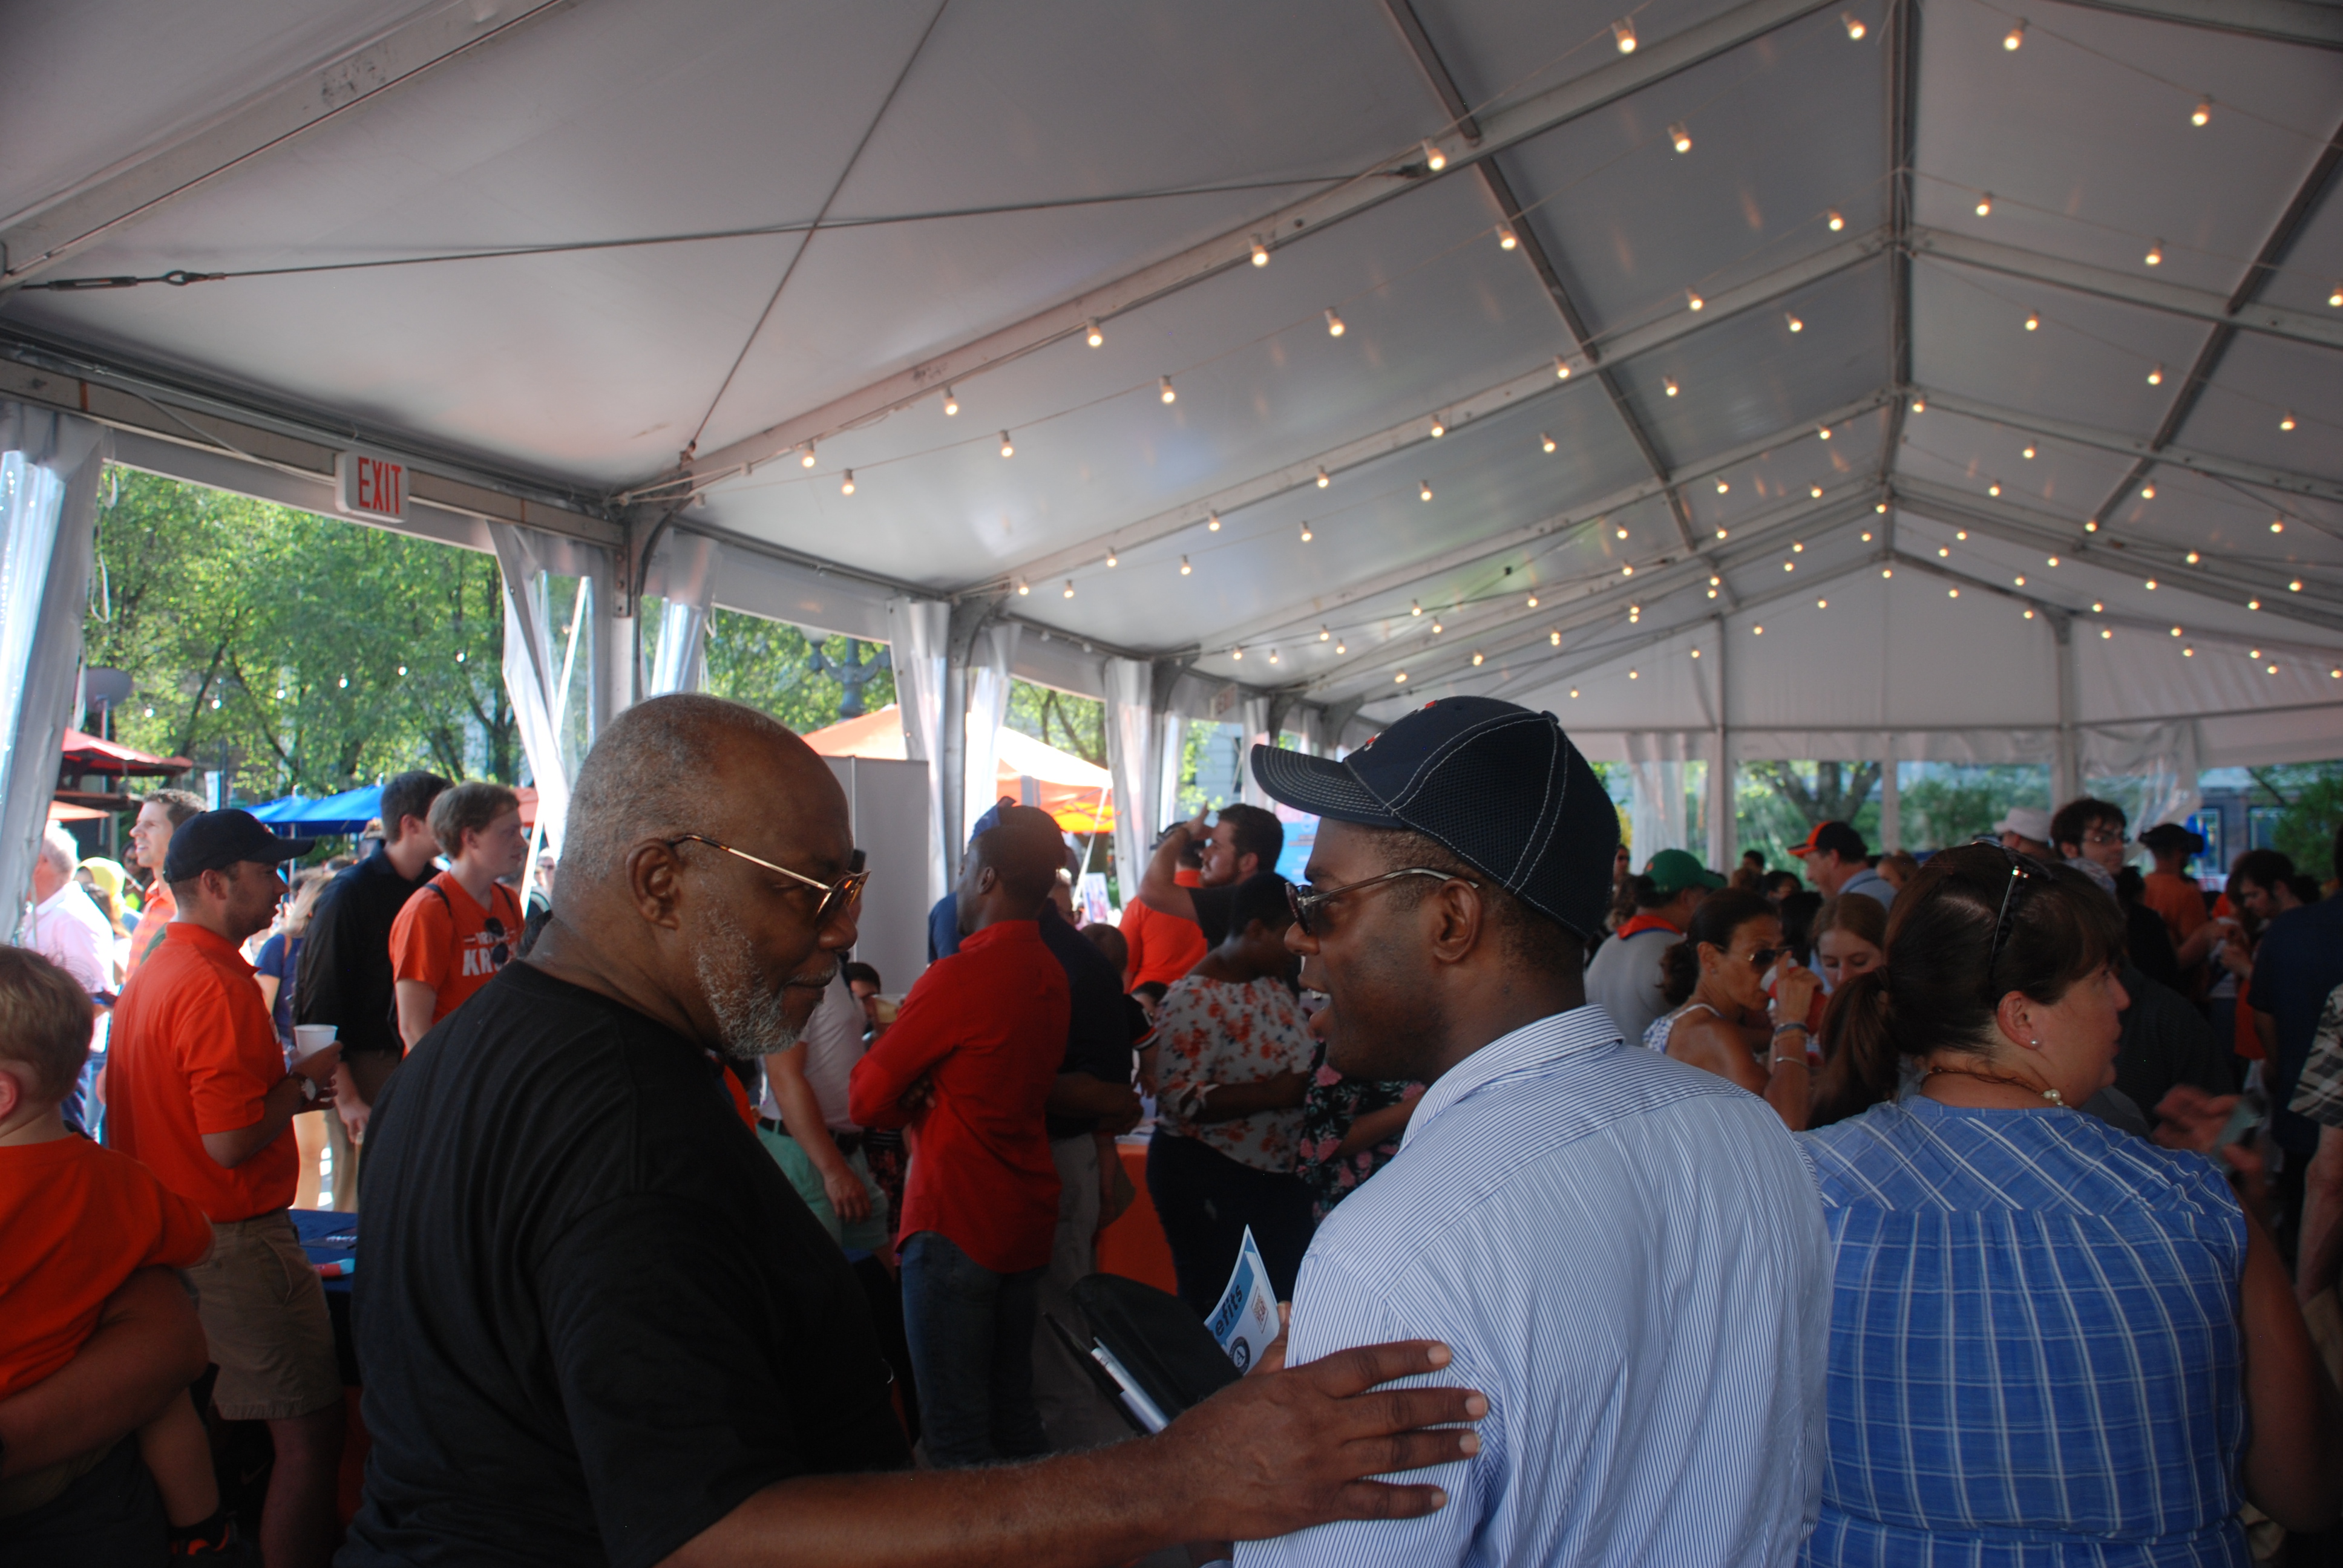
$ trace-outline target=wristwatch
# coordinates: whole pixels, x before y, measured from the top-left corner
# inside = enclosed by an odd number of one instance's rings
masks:
[[[293,1075],[297,1077],[300,1083],[303,1101],[305,1105],[317,1103],[320,1091],[316,1081],[307,1075]]]

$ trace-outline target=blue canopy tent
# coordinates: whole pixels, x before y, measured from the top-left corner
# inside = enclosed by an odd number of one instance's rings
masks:
[[[294,795],[250,808],[252,814],[282,836],[356,835],[379,814],[381,786],[370,786],[347,790],[315,801]]]

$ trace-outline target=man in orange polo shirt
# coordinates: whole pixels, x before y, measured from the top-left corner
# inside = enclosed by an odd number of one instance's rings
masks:
[[[432,802],[427,819],[435,839],[451,864],[411,895],[393,924],[389,942],[398,1027],[405,1047],[411,1050],[432,1027],[453,1012],[508,962],[518,944],[525,917],[517,893],[498,879],[518,873],[528,847],[515,790],[493,782],[468,782],[447,789]]]
[[[186,1272],[218,1375],[212,1398],[223,1419],[266,1421],[276,1452],[259,1538],[269,1568],[327,1564],[336,1543],[335,1490],[344,1425],[342,1385],[324,1294],[286,1211],[295,1192],[297,1157],[291,1120],[298,1111],[330,1100],[336,1049],[316,1052],[287,1073],[272,1020],[239,946],[268,925],[285,890],[278,865],[308,850],[313,840],[277,839],[247,811],[226,810],[195,816],[174,830],[163,869],[178,912],[122,994],[113,1017],[108,1141],[150,1168],[167,1189],[195,1202],[212,1222],[216,1241],[210,1259]]]

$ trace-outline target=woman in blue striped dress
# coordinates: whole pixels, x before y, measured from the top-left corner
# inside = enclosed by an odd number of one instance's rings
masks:
[[[2205,1155],[2146,1143],[2074,1109],[2110,1081],[2120,1030],[2122,923],[2113,902],[2077,873],[1983,844],[1936,855],[1895,903],[1885,965],[1841,989],[1828,1025],[1839,1049],[1886,1103],[1803,1138],[1816,1167],[1835,1251],[1824,1503],[1804,1560],[1814,1564],[2006,1566],[2247,1564],[2237,1510],[2247,1498],[2290,1529],[2318,1530],[2337,1517],[2343,1419],[2269,1239]],[[1896,1088],[1907,1070],[1922,1076],[1899,1101]]]

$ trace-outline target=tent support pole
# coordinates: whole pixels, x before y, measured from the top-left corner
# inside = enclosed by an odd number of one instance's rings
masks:
[[[1737,775],[1730,749],[1729,639],[1725,619],[1720,615],[1714,621],[1717,635],[1715,649],[1717,689],[1716,723],[1708,779],[1709,849],[1712,866],[1727,872],[1737,859]]]
[[[1891,731],[1885,734],[1882,740],[1882,789],[1880,827],[1884,852],[1894,852],[1902,849],[1900,811],[1900,783],[1897,757],[1898,748],[1896,735]]]
[[[2076,720],[2077,686],[2071,618],[2062,614],[2051,617],[2056,646],[2056,674],[2058,712],[2058,729],[2052,786],[2053,808],[2081,795]]]

